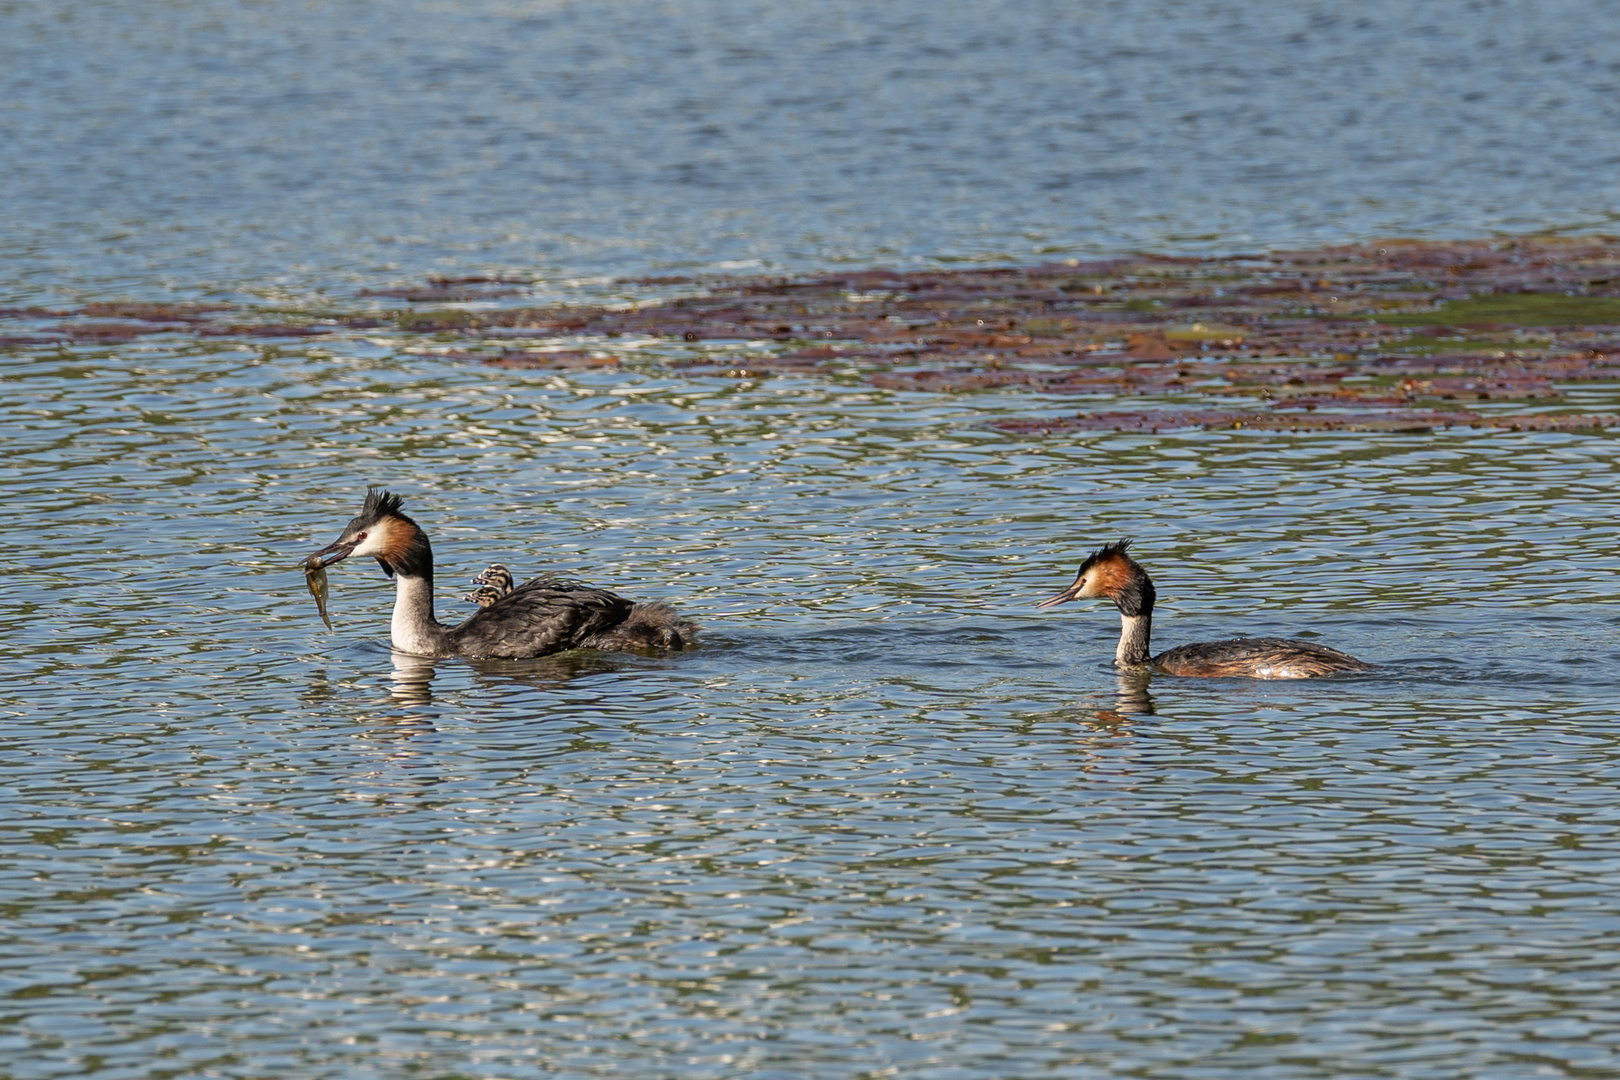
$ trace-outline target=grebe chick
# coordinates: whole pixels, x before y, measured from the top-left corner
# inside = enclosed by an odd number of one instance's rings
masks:
[[[482,585],[477,589],[466,594],[461,599],[465,602],[476,603],[480,608],[487,608],[507,594],[493,585]],[[474,578],[475,583],[478,578]]]
[[[416,656],[482,659],[525,659],[582,647],[612,650],[651,648],[678,650],[693,642],[697,625],[680,617],[665,603],[635,603],[606,590],[549,577],[532,579],[491,602],[456,627],[441,625],[433,615],[433,559],[427,534],[401,510],[401,498],[372,487],[361,510],[335,542],[315,554],[323,567],[352,556],[373,556],[388,576],[397,578],[396,600],[390,628],[393,649]]]
[[[493,590],[496,597],[507,595],[513,591],[514,577],[509,568],[502,564],[492,564],[472,580],[473,584],[489,587]]]
[[[1045,608],[1082,598],[1104,598],[1114,602],[1122,615],[1122,632],[1116,652],[1116,664],[1128,667],[1150,666],[1171,675],[1203,677],[1240,676],[1267,679],[1309,678],[1341,671],[1364,671],[1374,667],[1340,651],[1306,642],[1279,638],[1232,639],[1181,646],[1153,656],[1149,647],[1155,588],[1146,571],[1126,554],[1129,539],[1104,547],[1085,560],[1070,588],[1036,605]]]
[[[514,578],[510,570],[502,564],[491,564],[487,569],[471,579],[472,583],[481,587],[462,596],[462,600],[487,608],[497,600],[511,593],[513,589]]]

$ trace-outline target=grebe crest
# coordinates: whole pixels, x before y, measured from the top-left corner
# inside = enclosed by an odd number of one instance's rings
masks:
[[[1173,675],[1202,677],[1241,676],[1270,679],[1314,677],[1340,671],[1367,671],[1373,666],[1342,652],[1308,642],[1278,638],[1231,639],[1177,647],[1154,656],[1150,650],[1151,621],[1157,593],[1147,572],[1127,553],[1131,540],[1123,539],[1093,552],[1083,563],[1070,587],[1036,605],[1046,609],[1075,599],[1100,598],[1114,602],[1121,615],[1121,636],[1116,652],[1116,664],[1128,667],[1152,667]]]
[[[1154,587],[1145,570],[1126,553],[1132,542],[1127,538],[1103,547],[1085,559],[1069,589],[1038,604],[1042,608],[1051,607],[1074,599],[1091,598],[1104,598],[1114,601],[1123,614],[1134,616],[1151,611],[1156,599]]]
[[[316,554],[324,559],[323,566],[351,556],[372,556],[391,579],[397,574],[432,577],[432,555],[427,536],[413,520],[403,513],[401,499],[381,489],[370,488],[359,514],[349,522],[339,540]]]
[[[652,648],[677,650],[693,642],[697,626],[663,603],[636,603],[610,592],[581,583],[548,577],[535,578],[514,589],[510,571],[498,563],[485,570],[483,587],[465,598],[480,604],[480,610],[456,627],[440,625],[433,613],[433,556],[426,533],[402,509],[402,499],[376,487],[369,489],[360,513],[348,523],[339,539],[312,556],[318,569],[352,556],[373,556],[388,576],[397,579],[391,638],[394,649],[417,656],[522,659],[577,648],[619,650]]]

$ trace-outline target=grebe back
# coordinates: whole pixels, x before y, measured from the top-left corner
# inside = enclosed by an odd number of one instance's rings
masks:
[[[1156,593],[1147,572],[1127,554],[1129,539],[1105,546],[1085,560],[1070,588],[1036,605],[1045,608],[1082,598],[1103,598],[1113,601],[1121,613],[1122,627],[1115,663],[1130,667],[1150,666],[1172,675],[1200,677],[1241,676],[1268,679],[1310,678],[1342,671],[1369,671],[1373,666],[1337,650],[1307,642],[1273,637],[1232,639],[1181,646],[1153,656],[1150,651],[1151,622]]]
[[[347,525],[340,539],[315,554],[322,568],[350,556],[373,556],[388,576],[397,578],[396,601],[391,624],[391,643],[397,651],[425,657],[457,656],[474,659],[525,659],[576,648],[616,650],[652,648],[678,650],[693,642],[698,625],[683,619],[665,603],[636,603],[608,591],[578,582],[540,576],[513,589],[510,572],[498,565],[485,572],[500,571],[474,595],[481,609],[456,627],[441,625],[433,615],[433,557],[426,533],[402,511],[400,498],[372,487],[359,514]]]

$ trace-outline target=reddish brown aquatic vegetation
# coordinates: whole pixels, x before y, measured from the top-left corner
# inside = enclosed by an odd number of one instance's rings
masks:
[[[148,324],[100,323],[70,323],[48,328],[72,340],[105,343],[118,343],[131,341],[137,336],[171,332],[172,327]]]
[[[211,324],[194,328],[194,332],[203,336],[230,337],[302,337],[317,336],[331,333],[335,328],[329,325],[319,325],[280,323],[250,324],[233,323],[229,324]]]
[[[524,350],[506,350],[496,354],[483,354],[456,352],[447,355],[493,367],[548,370],[582,370],[617,367],[622,363],[617,356],[576,350],[530,351]]]
[[[1152,426],[1245,426],[1263,430],[1388,429],[1465,424],[1559,430],[1607,428],[1610,417],[1520,412],[1510,417],[1455,410],[1474,401],[1556,407],[1564,384],[1620,381],[1620,239],[1585,237],[1444,242],[1392,241],[1220,258],[1145,255],[1029,266],[899,271],[885,268],[780,278],[648,278],[629,283],[692,293],[663,301],[600,307],[525,307],[511,302],[531,285],[520,276],[439,277],[417,288],[369,290],[361,295],[403,301],[398,310],[299,318],[276,312],[264,323],[225,305],[110,303],[69,310],[0,309],[0,329],[15,348],[46,340],[113,344],[153,333],[282,338],[364,328],[468,343],[448,357],[500,368],[597,368],[619,362],[578,339],[653,338],[704,346],[657,361],[671,367],[742,377],[788,374],[860,379],[883,389],[924,393],[992,392],[1135,398],[1166,406],[1121,412],[1098,406],[1066,418],[1004,421],[1006,430],[1152,430]],[[534,348],[534,339],[573,347],[560,351]],[[521,347],[493,347],[502,339],[524,339]],[[471,301],[483,308],[434,306]]]
[[[75,312],[53,309],[34,307],[25,308],[0,308],[0,319],[58,319],[68,317]]]
[[[360,296],[399,299],[415,303],[454,303],[483,301],[518,295],[522,290],[516,287],[454,282],[437,281],[429,286],[416,287],[372,289],[361,290]]]
[[[197,322],[215,313],[232,310],[234,306],[227,304],[207,303],[98,302],[87,305],[78,313],[91,318],[126,319],[166,323],[179,322]]]
[[[1620,415],[1544,415],[1488,416],[1462,411],[1449,412],[1394,409],[1376,413],[1267,413],[1232,410],[1165,409],[1153,411],[1089,413],[1073,417],[1041,418],[1010,418],[992,422],[993,428],[1021,434],[1048,434],[1083,431],[1158,432],[1197,429],[1221,429],[1284,432],[1327,431],[1421,431],[1454,427],[1484,427],[1517,430],[1554,431],[1602,430],[1620,425]]]

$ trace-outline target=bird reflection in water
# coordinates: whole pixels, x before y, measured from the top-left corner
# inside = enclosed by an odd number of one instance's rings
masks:
[[[1096,711],[1098,720],[1111,723],[1126,723],[1130,717],[1140,715],[1154,715],[1156,711],[1155,702],[1148,689],[1151,679],[1151,673],[1141,670],[1125,670],[1116,673],[1117,687],[1115,702],[1112,709],[1103,708]]]
[[[323,666],[311,668],[300,698],[304,705],[312,707],[325,706],[337,699],[339,695],[327,668]]]
[[[1087,703],[1082,703],[1030,716],[1029,721],[1043,725],[1060,725],[1069,729],[1082,728],[1092,733],[1082,740],[1087,747],[1117,744],[1118,737],[1134,735],[1133,724],[1138,717],[1156,715],[1156,703],[1147,689],[1152,675],[1144,671],[1118,672],[1116,693],[1111,700],[1100,696]]]
[[[395,652],[393,656],[395,665],[390,673],[389,696],[384,700],[389,705],[424,705],[432,703],[432,695],[428,685],[434,675],[431,661]],[[328,716],[334,703],[348,699],[354,690],[352,677],[333,677],[326,667],[311,668],[300,699],[317,715]],[[409,729],[422,727],[421,719],[390,712],[374,715],[362,715],[360,719],[367,722],[380,722],[393,729]]]
[[[1138,717],[1156,715],[1156,702],[1148,690],[1151,674],[1145,671],[1121,671],[1116,676],[1116,691],[1112,699],[1099,696],[1084,704],[1079,704],[1040,715],[1040,720],[1081,726],[1103,734],[1132,734],[1132,721]]]
[[[641,666],[636,659],[618,652],[612,654],[591,650],[580,650],[529,660],[438,660],[397,651],[392,652],[393,668],[391,674],[390,699],[393,703],[414,706],[430,705],[435,700],[431,685],[440,663],[466,666],[474,672],[479,683],[492,687],[517,687],[546,691],[561,689],[580,677],[622,671],[629,667]],[[653,658],[646,658],[645,666],[660,669],[665,666]]]
[[[404,705],[423,706],[432,704],[433,698],[431,683],[436,674],[434,660],[394,650],[391,655],[393,665],[391,675],[390,696],[393,702]]]

